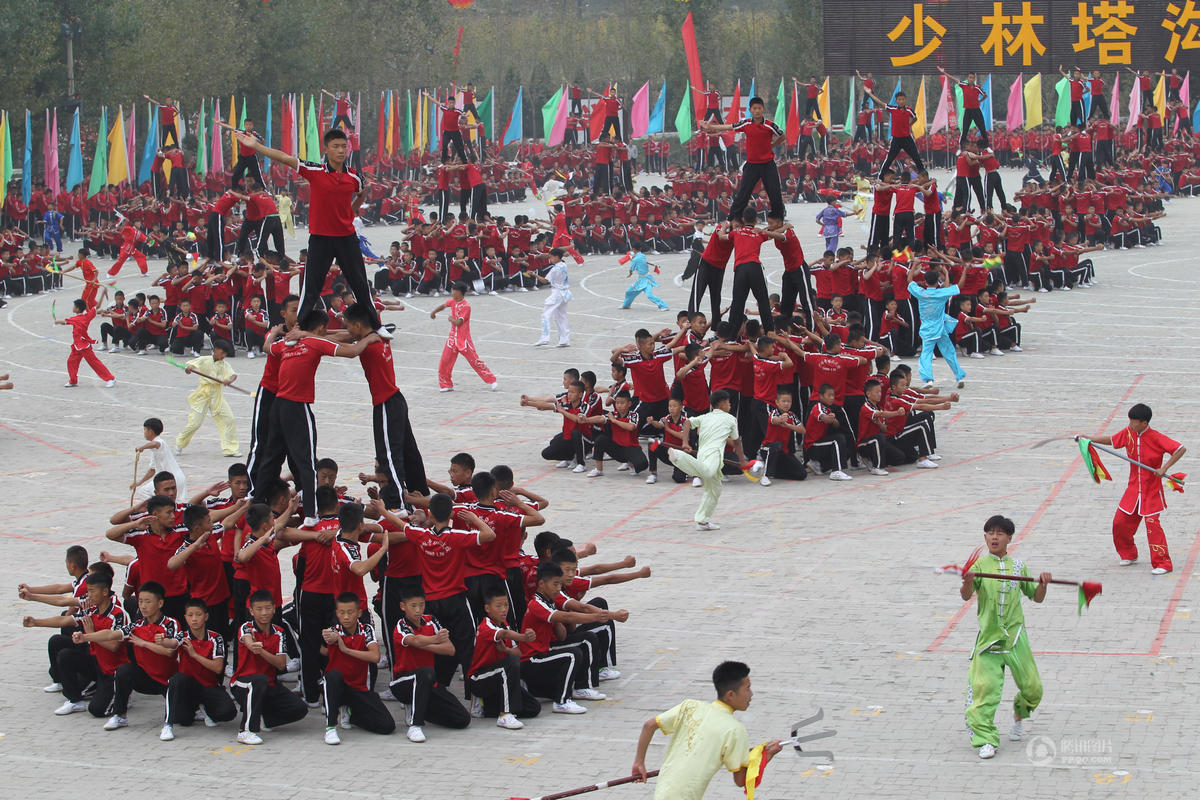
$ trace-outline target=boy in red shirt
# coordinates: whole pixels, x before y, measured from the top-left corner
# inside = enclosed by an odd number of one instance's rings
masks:
[[[177,650],[184,636],[183,628],[177,620],[163,614],[164,591],[162,585],[151,580],[139,586],[137,602],[141,618],[124,628],[109,632],[114,637],[121,637],[129,646],[133,660],[117,667],[114,674],[115,688],[112,707],[113,714],[103,728],[111,731],[128,725],[127,715],[129,699],[134,689],[142,694],[166,695],[168,679],[178,671]]]
[[[90,337],[88,329],[96,314],[95,305],[87,305],[83,299],[76,299],[72,305],[76,314],[63,320],[56,320],[55,324],[72,327],[72,347],[67,363],[68,381],[65,385],[66,389],[77,387],[79,362],[85,360],[108,389],[115,385],[115,377],[92,351],[95,340]]]
[[[231,682],[231,693],[242,710],[242,720],[236,739],[240,744],[255,745],[263,743],[260,732],[264,724],[273,729],[299,720],[306,716],[308,708],[301,698],[283,686],[277,679],[277,674],[287,669],[290,656],[286,649],[282,627],[271,623],[277,609],[269,591],[258,590],[249,597],[251,620],[239,626],[234,670]]]
[[[190,726],[194,722],[197,710],[202,708],[206,727],[234,719],[236,710],[232,699],[222,684],[225,662],[225,637],[207,627],[209,614],[203,599],[191,598],[185,605],[185,619],[186,627],[178,648],[179,670],[167,680],[166,699],[166,720],[160,735],[162,742],[175,739],[174,725]]]
[[[446,682],[438,679],[435,664],[439,658],[456,658],[456,648],[449,630],[442,627],[434,615],[425,614],[426,594],[418,587],[411,587],[404,592],[400,602],[402,616],[392,634],[396,656],[390,688],[393,695],[407,706],[408,739],[417,744],[427,740],[422,727],[428,722],[455,729],[465,728],[470,724],[471,714],[446,688]],[[464,671],[469,673],[469,661]]]
[[[341,743],[337,727],[348,728],[354,726],[373,733],[390,734],[395,730],[395,722],[379,695],[370,688],[369,677],[372,672],[369,666],[379,663],[380,653],[373,626],[360,622],[361,611],[360,600],[353,592],[345,592],[336,597],[336,624],[322,631],[322,655],[329,657],[323,681],[326,719],[324,738],[325,744],[336,745]]]
[[[786,141],[786,134],[773,122],[765,119],[765,103],[761,97],[751,97],[748,107],[751,116],[733,124],[717,125],[706,120],[700,122],[699,127],[706,132],[731,132],[744,134],[746,155],[737,189],[727,218],[732,221],[741,219],[757,185],[760,181],[769,198],[771,212],[782,217],[785,212],[778,169],[774,156],[774,149]]]
[[[1153,410],[1146,404],[1138,403],[1129,409],[1127,427],[1110,436],[1091,437],[1094,442],[1126,450],[1128,456],[1146,466],[1130,465],[1128,484],[1113,519],[1113,539],[1122,566],[1134,564],[1139,558],[1134,536],[1140,524],[1145,521],[1153,575],[1169,574],[1173,568],[1159,516],[1166,507],[1163,488],[1164,477],[1186,452],[1186,447],[1156,430],[1149,428]]]
[[[482,716],[496,717],[498,727],[514,730],[524,728],[523,724],[518,717],[534,717],[540,713],[540,704],[521,684],[520,658],[521,652],[517,643],[534,641],[535,633],[531,628],[521,632],[508,628],[509,604],[508,594],[504,587],[496,586],[485,592],[483,609],[485,615],[477,630],[473,657],[466,682]]]
[[[465,296],[468,286],[459,280],[450,284],[451,298],[431,311],[430,318],[435,318],[442,309],[449,309],[451,326],[438,367],[439,391],[448,392],[454,389],[452,375],[453,366],[459,355],[463,355],[471,366],[490,389],[495,392],[498,388],[498,380],[478,355],[470,330],[471,307]]]

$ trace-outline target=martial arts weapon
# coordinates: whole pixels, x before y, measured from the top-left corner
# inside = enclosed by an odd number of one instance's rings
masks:
[[[1102,585],[1098,582],[1051,579],[1048,583],[1074,586],[1078,587],[1078,612],[1081,616],[1083,608],[1090,607],[1091,599],[1102,593]],[[966,562],[961,567],[955,564],[948,564],[934,569],[937,574],[953,574],[962,577],[966,575],[982,553],[983,546],[976,548]],[[1037,583],[1041,580],[1037,577],[1011,574],[972,572],[972,577]]]
[[[135,455],[134,475],[133,482],[135,485],[131,492],[130,506],[132,506],[134,498],[136,494],[136,484],[138,480],[138,468],[142,451],[138,450]]]
[[[1119,458],[1133,465],[1157,474],[1156,469],[1129,457],[1117,451],[1098,444],[1083,436],[1074,436],[1073,439],[1078,442],[1085,461],[1088,465],[1094,479],[1097,483],[1101,478],[1111,480],[1111,477],[1095,457],[1090,455],[1088,451],[1092,449],[1099,450]],[[1183,493],[1185,484],[1186,473],[1179,472],[1168,475],[1161,476],[1174,491]],[[1092,465],[1099,465],[1099,471]]]
[[[52,300],[51,310],[52,318],[57,323],[56,308],[56,300]]]
[[[509,800],[558,800],[615,786],[637,782],[639,780],[636,776],[630,775],[624,777],[613,779],[574,789],[533,798],[509,798]],[[660,770],[653,770],[646,773],[647,779],[658,776]]]
[[[193,368],[191,372],[201,377],[248,395],[252,392],[232,384],[227,384],[219,379]],[[178,362],[168,355],[167,361],[173,366],[187,372],[187,366]]]
[[[827,730],[805,735],[798,735],[799,730],[824,718],[822,708],[814,716],[794,723],[791,729],[792,736],[788,739],[780,742],[781,748],[793,747],[797,754],[806,757],[818,757],[833,760],[832,751],[803,751],[800,744],[837,735],[835,730]],[[531,798],[509,798],[509,800],[558,800],[615,786],[637,782],[638,777],[631,775],[562,792]],[[747,786],[756,785],[762,778],[761,761],[752,775],[747,771]],[[659,769],[646,772],[647,779],[659,776]],[[753,789],[749,788],[747,794],[753,793]],[[760,748],[753,748],[761,752]]]

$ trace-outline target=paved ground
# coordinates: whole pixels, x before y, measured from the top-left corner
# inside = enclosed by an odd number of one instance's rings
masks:
[[[729,485],[719,510],[720,534],[699,534],[690,523],[697,491],[665,482],[652,487],[615,470],[597,481],[551,469],[537,457],[555,419],[516,406],[520,392],[551,393],[568,365],[602,372],[610,348],[628,341],[634,328],[672,322],[641,300],[632,311],[618,311],[626,273],[611,256],[573,268],[572,349],[533,349],[543,294],[512,294],[473,300],[475,339],[503,388],[493,395],[460,363],[457,392],[437,395],[435,365],[447,323],[426,316],[436,301],[415,298],[406,312],[387,315],[400,325],[396,360],[430,470],[440,474],[452,453],[469,449],[484,468],[501,461],[553,502],[548,525],[614,558],[633,553],[655,576],[603,593],[633,613],[620,632],[621,679],[605,686],[611,697],[581,719],[546,714],[515,734],[481,723],[462,733],[432,728],[426,745],[350,731],[340,752],[325,747],[316,718],[269,735],[263,748],[236,747],[231,728],[186,730],[172,745],[157,742],[159,701],[138,699],[127,730],[106,734],[92,718],[51,716],[59,699],[43,695],[46,632],[21,629],[20,615],[41,612],[14,598],[16,583],[60,580],[63,549],[74,542],[99,551],[108,514],[121,503],[144,416],[159,415],[172,435],[183,423],[191,380],[156,356],[104,355],[120,382],[106,391],[89,375],[71,394],[61,388],[68,336],[50,324],[50,302],[67,305],[68,292],[13,301],[0,315],[0,371],[12,371],[18,390],[0,394],[0,474],[8,501],[0,519],[0,583],[11,587],[0,605],[0,784],[51,797],[92,784],[138,796],[204,797],[236,791],[275,797],[458,797],[488,800],[553,791],[627,773],[640,722],[687,696],[709,697],[708,672],[719,659],[750,661],[757,698],[744,718],[754,740],[786,735],[791,722],[824,708],[836,762],[781,755],[758,796],[770,800],[798,797],[1191,796],[1200,773],[1194,757],[1198,590],[1195,575],[1200,536],[1193,495],[1171,495],[1165,521],[1177,568],[1169,577],[1151,577],[1148,564],[1118,569],[1108,526],[1126,472],[1110,463],[1118,482],[1097,487],[1088,481],[1069,441],[1031,450],[1034,442],[1073,431],[1115,431],[1132,401],[1153,403],[1156,424],[1191,445],[1200,427],[1192,385],[1198,374],[1193,344],[1200,321],[1188,300],[1200,283],[1191,267],[1200,205],[1188,200],[1170,204],[1163,247],[1099,255],[1097,288],[1043,296],[1025,322],[1026,353],[964,363],[970,375],[962,404],[939,418],[942,469],[835,483],[819,479],[764,488],[738,480]],[[933,574],[933,566],[962,559],[980,540],[980,522],[995,512],[1017,520],[1016,550],[1034,569],[1104,582],[1104,593],[1081,619],[1072,593],[1056,588],[1026,615],[1047,692],[1026,743],[1003,743],[995,761],[981,763],[967,743],[962,717],[968,651],[975,635],[974,606],[960,603],[955,579]],[[316,409],[323,455],[335,457],[349,476],[370,462],[370,406],[357,363],[328,363],[321,368]],[[213,427],[205,427],[181,460],[194,487],[224,474]],[[664,297],[677,309],[685,293],[669,283],[684,257],[662,255]],[[805,246],[817,249],[808,220],[816,208],[793,207]],[[154,788],[129,762],[169,753],[170,761],[154,759]],[[255,385],[263,362],[236,359],[243,384]],[[245,446],[251,399],[234,396]],[[709,793],[714,799],[741,796],[720,776]],[[648,788],[611,789],[612,797],[649,797]],[[127,267],[120,282],[128,291],[146,286]],[[394,232],[375,228],[370,239],[384,247]],[[847,238],[857,246],[866,234],[851,222]],[[650,753],[651,767],[662,758],[661,740]],[[782,265],[767,247],[774,279]]]

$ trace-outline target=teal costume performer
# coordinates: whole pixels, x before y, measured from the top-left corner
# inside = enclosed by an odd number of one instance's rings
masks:
[[[647,299],[654,303],[661,310],[666,310],[668,307],[667,303],[653,293],[653,289],[660,285],[651,275],[649,266],[644,253],[640,252],[633,257],[629,268],[631,273],[639,275],[626,291],[622,308],[626,309],[630,308],[634,300],[640,293],[644,292]]]

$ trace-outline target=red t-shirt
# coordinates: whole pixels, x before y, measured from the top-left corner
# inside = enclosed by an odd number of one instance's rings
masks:
[[[183,641],[190,640],[193,648],[198,656],[213,660],[224,661],[226,651],[224,638],[219,634],[211,630],[206,630],[204,639],[195,638],[189,630],[185,628]],[[205,687],[217,687],[219,680],[218,674],[204,666],[189,654],[185,648],[181,647],[177,649],[179,661],[178,671],[192,678]]]
[[[322,356],[334,354],[337,348],[336,343],[317,337],[309,336],[298,341],[295,345],[289,346],[283,341],[276,341],[270,349],[270,353],[280,358],[276,396],[283,399],[304,403],[312,403],[315,398],[315,373]]]
[[[355,658],[345,653],[336,645],[327,646],[328,660],[325,671],[339,670],[347,686],[361,692],[368,691],[369,663],[363,660]],[[348,649],[366,653],[369,645],[376,642],[373,626],[365,626],[356,620],[354,630],[349,632],[339,623],[332,624],[332,628],[342,639]]]
[[[503,641],[498,633],[506,628],[496,624],[489,618],[485,616],[477,630],[472,661],[468,671],[469,676],[476,675],[491,666],[505,659],[508,655],[495,646]]]
[[[276,683],[276,670],[262,657],[250,651],[242,641],[242,637],[249,635],[257,642],[262,644],[265,652],[274,655],[283,654],[283,630],[278,626],[269,623],[267,632],[262,632],[252,620],[241,625],[236,634],[237,642],[236,667],[230,683],[237,683],[240,678],[252,675],[263,675],[267,677],[269,686]]]
[[[777,386],[781,381],[781,377],[784,370],[782,362],[763,358],[755,354],[753,358],[754,388],[754,398],[773,406],[777,393]]]
[[[812,368],[812,392],[809,400],[815,402],[819,400],[821,385],[827,384],[833,387],[835,391],[835,404],[841,405],[844,398],[847,372],[857,363],[852,357],[840,354],[818,353],[804,353],[804,361]]]
[[[303,560],[304,571],[301,580],[301,591],[323,594],[334,594],[331,550],[332,542],[325,544],[310,540],[300,543],[299,558]],[[320,517],[315,525],[302,527],[303,530],[322,531],[331,530],[336,531],[340,530],[340,524],[336,515]]]
[[[734,243],[732,239],[723,239],[714,232],[709,238],[701,255],[702,259],[711,266],[721,269],[725,268],[733,251]]]
[[[766,119],[761,123],[755,123],[752,118],[745,118],[734,125],[732,130],[736,133],[743,133],[745,137],[746,163],[766,163],[774,160],[774,153],[771,145],[775,137],[782,135],[782,131],[771,121]]]
[[[465,548],[480,545],[478,532],[446,527],[440,530],[409,525],[405,529],[405,536],[416,545],[420,560],[422,581],[427,600],[443,599],[465,591],[464,576]]]
[[[733,242],[734,263],[735,269],[738,265],[746,263],[761,263],[761,247],[763,242],[770,238],[766,233],[752,226],[737,228],[729,234]]]
[[[522,628],[531,629],[535,632],[535,639],[530,642],[522,642],[518,643],[521,653],[521,660],[526,662],[529,658],[547,653],[554,638],[553,616],[560,602],[557,598],[553,600],[548,600],[542,595],[535,592],[528,604],[525,617],[522,622]]]
[[[122,629],[126,639],[137,638],[147,642],[154,642],[157,635],[162,634],[164,638],[172,638],[180,643],[183,639],[185,631],[178,621],[169,617],[163,616],[156,622],[152,623],[143,617]],[[132,646],[131,650],[135,662],[154,680],[165,685],[172,675],[178,671],[178,659],[175,654],[163,655],[151,651],[143,647]]]
[[[123,630],[129,623],[129,617],[116,600],[116,596],[110,592],[108,609],[102,612],[95,607],[84,610],[81,606],[79,611],[74,614],[75,619],[80,622],[86,617],[91,618],[95,631],[119,629]],[[110,676],[114,674],[117,667],[128,662],[127,648],[122,641],[113,652],[96,643],[89,643],[90,654],[95,658],[101,673]]]
[[[894,187],[893,192],[896,199],[895,210],[895,214],[908,213],[914,213],[915,209],[915,199],[917,194],[920,190],[917,186],[910,184],[902,184]]]
[[[908,106],[903,107],[890,105],[886,107],[890,117],[890,134],[893,139],[911,136],[911,126],[916,117],[915,112]]]
[[[393,666],[393,674],[397,676],[412,672],[425,667],[433,668],[436,655],[429,650],[405,643],[414,635],[429,637],[435,636],[443,628],[432,615],[424,615],[419,624],[412,623],[406,616],[402,616],[392,634],[396,662]]]
[[[333,592],[335,596],[348,592],[353,593],[357,596],[361,607],[368,608],[368,599],[365,585],[364,576],[355,574],[350,568],[351,563],[363,560],[363,543],[345,538],[339,534],[334,540],[329,549],[331,575],[333,583]]]
[[[353,199],[362,189],[364,184],[356,171],[345,167],[340,171],[334,171],[326,164],[315,164],[301,162],[297,170],[300,178],[308,182],[311,190],[309,202],[309,229],[311,235],[330,236],[356,236],[353,225],[354,215],[352,208]]]
[[[660,345],[656,347],[649,357],[643,357],[639,351],[621,353],[621,361],[627,368],[633,381],[634,392],[641,402],[655,402],[667,400],[670,394],[663,370],[663,364],[671,359],[672,354],[670,349]]]
[[[358,357],[370,389],[372,405],[379,405],[394,395],[399,391],[395,379],[395,368],[390,343],[381,340],[371,343]]]
[[[959,84],[962,93],[963,105],[963,109],[979,109],[982,96],[982,91],[980,87],[976,85],[963,82]]]
[[[217,523],[213,528],[206,543],[195,550],[189,557],[181,571],[186,575],[189,594],[204,601],[206,605],[213,606],[229,598],[230,592],[223,565],[221,542],[227,535],[232,536],[232,532],[226,532],[221,525]],[[185,537],[176,552],[181,552],[189,546],[190,542]]]
[[[179,550],[179,545],[184,539],[186,529],[177,526],[163,537],[149,530],[133,530],[125,533],[124,542],[134,548],[141,566],[141,573],[143,581],[157,581],[163,586],[167,597],[175,597],[187,594],[188,588],[187,576],[183,570],[171,571],[167,566],[167,562]]]

